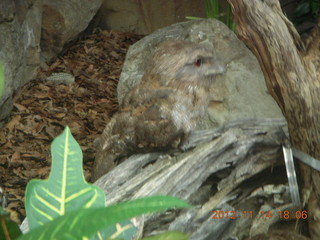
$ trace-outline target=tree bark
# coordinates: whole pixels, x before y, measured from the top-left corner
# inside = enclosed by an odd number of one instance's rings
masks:
[[[278,0],[228,0],[232,7],[237,28],[237,34],[253,52],[259,61],[265,77],[266,84],[270,93],[277,102],[287,120],[289,131],[291,144],[296,148],[312,156],[317,159],[320,159],[320,76],[319,72],[320,66],[320,20],[313,30],[312,34],[303,42],[293,25],[283,14]],[[309,232],[312,239],[320,239],[320,173],[301,163],[299,164],[302,181],[301,189],[302,201],[302,207],[307,207],[309,216]]]

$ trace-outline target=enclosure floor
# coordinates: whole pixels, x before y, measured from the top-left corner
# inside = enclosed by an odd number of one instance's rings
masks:
[[[126,53],[130,45],[139,40],[142,36],[131,33],[123,33],[111,31],[98,31],[92,35],[86,36],[79,40],[67,50],[65,54],[52,63],[47,70],[40,70],[37,78],[26,84],[14,97],[14,108],[6,123],[0,130],[0,187],[4,189],[8,205],[7,209],[16,222],[21,223],[25,216],[24,197],[26,185],[33,178],[44,179],[48,177],[51,163],[50,152],[51,141],[62,132],[65,126],[69,126],[73,135],[81,147],[83,152],[84,173],[87,180],[90,179],[90,172],[95,155],[95,149],[93,143],[94,139],[100,135],[109,119],[118,107],[116,97],[116,88]],[[44,80],[53,73],[69,73],[75,76],[75,82],[69,85],[55,84]]]

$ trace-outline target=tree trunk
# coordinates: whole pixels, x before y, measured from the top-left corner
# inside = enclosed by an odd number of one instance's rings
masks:
[[[252,51],[258,59],[265,76],[266,84],[270,93],[277,102],[287,120],[289,131],[291,144],[296,148],[312,156],[317,159],[320,159],[320,76],[319,72],[320,66],[320,20],[309,38],[303,42],[293,25],[283,14],[278,0],[228,0],[233,9],[238,35]],[[301,191],[302,197],[302,207],[307,207],[309,216],[309,232],[312,239],[320,239],[320,173],[301,163],[299,167],[302,179]]]

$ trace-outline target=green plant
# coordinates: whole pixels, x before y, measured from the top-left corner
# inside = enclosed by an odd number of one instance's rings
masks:
[[[206,14],[208,18],[214,18],[220,20],[222,20],[222,15],[220,11],[221,11],[220,9],[221,7],[218,0],[205,0],[204,2],[205,6]]]
[[[52,161],[52,167],[48,180],[42,180],[34,179],[29,182],[26,189],[26,211],[29,223],[30,229],[43,225],[57,217],[69,212],[83,208],[98,207],[103,207],[105,204],[105,196],[102,190],[98,187],[87,183],[84,179],[82,165],[82,151],[76,141],[72,136],[68,126],[63,133],[54,140],[51,147]]]
[[[207,18],[211,18],[219,20],[223,22],[233,31],[235,30],[235,24],[233,20],[233,16],[231,7],[228,3],[226,11],[224,11],[222,6],[219,2],[219,0],[204,0],[204,5],[206,13]],[[201,18],[189,16],[188,16],[185,18],[192,20],[201,19]]]
[[[82,171],[82,152],[79,145],[73,137],[67,126],[63,133],[54,140],[51,147],[52,157],[52,168],[48,180],[32,180],[28,183],[26,193],[26,211],[30,229],[29,233],[20,236],[19,239],[105,239],[111,238],[122,239],[131,239],[136,233],[136,229],[128,219],[132,217],[146,213],[161,211],[174,207],[190,207],[190,205],[179,199],[168,196],[154,196],[121,203],[111,206],[105,207],[105,196],[102,190],[96,186],[87,183],[84,178]],[[159,239],[176,239],[183,240],[187,238],[187,235],[175,232],[169,233],[152,238],[152,240]]]
[[[10,219],[7,213],[0,207],[0,239],[7,240],[13,239],[19,237],[17,236],[21,235],[21,232],[17,224],[11,220]]]
[[[308,20],[309,19],[315,19],[319,17],[320,11],[320,1],[318,0],[304,0],[300,1],[295,11],[295,17],[301,17]]]
[[[309,23],[310,27],[308,28],[302,28],[302,33],[307,32],[315,25],[317,21],[320,16],[320,1],[318,0],[300,0],[298,4],[296,9],[295,9],[293,21],[296,26],[298,26],[301,24],[305,23]]]
[[[91,208],[83,209],[80,211],[73,211],[54,219],[43,226],[34,229],[19,238],[19,240],[35,239],[39,240],[56,239],[89,239],[101,230],[112,227],[117,223],[122,221],[144,213],[149,213],[157,211],[162,211],[172,207],[189,207],[189,205],[182,201],[172,197],[166,196],[152,196],[154,197],[143,198],[117,204],[109,207]],[[116,232],[112,232],[102,238],[103,239],[109,239],[112,235],[118,238],[125,239],[132,239],[132,235],[127,238],[116,234]]]

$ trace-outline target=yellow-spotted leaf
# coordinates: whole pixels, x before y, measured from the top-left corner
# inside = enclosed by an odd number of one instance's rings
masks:
[[[147,237],[140,240],[188,240],[189,238],[190,237],[186,234],[181,232],[175,231],[169,231],[171,232],[166,232],[159,235],[153,235],[155,236]]]
[[[69,128],[67,126],[63,133],[54,140],[51,147],[52,159],[52,167],[48,180],[32,180],[28,183],[26,191],[26,210],[29,226],[31,230],[43,225],[54,219],[63,215],[68,212],[71,212],[80,209],[85,209],[95,207],[105,207],[105,196],[103,191],[99,188],[86,182],[83,175],[82,160],[82,152],[80,147],[72,135]]]
[[[19,237],[18,240],[29,240],[66,239],[70,240],[87,239],[91,239],[98,232],[116,225],[126,219],[143,214],[162,211],[172,208],[189,208],[192,206],[178,198],[167,196],[153,196],[120,203],[107,207],[82,209],[78,211],[69,212],[64,215],[57,218],[43,226],[32,230],[28,233]],[[119,234],[121,228],[123,232],[127,228],[132,227],[128,225],[126,226],[118,226],[117,232],[105,235],[107,237],[99,237],[99,239],[133,239],[131,238],[125,238]],[[157,240],[169,240],[173,239],[186,240],[185,235],[178,233],[171,233],[173,234],[170,239],[168,234],[162,236]],[[151,238],[155,240],[156,238]]]

